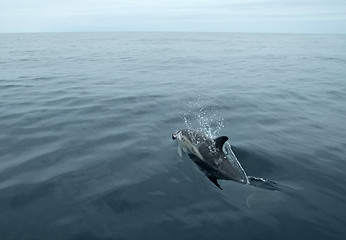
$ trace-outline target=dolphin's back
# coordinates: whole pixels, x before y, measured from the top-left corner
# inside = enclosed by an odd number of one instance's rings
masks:
[[[226,170],[225,171],[229,173],[229,175],[233,177],[232,180],[240,181],[245,183],[249,183],[249,181],[247,175],[233,152],[229,143],[226,143],[224,146],[224,152],[226,152],[225,157],[226,155],[227,161],[222,161],[222,168]]]
[[[189,155],[192,160],[198,165],[209,173],[208,176],[213,176],[218,179],[232,180],[244,183],[249,183],[247,176],[230,147],[228,143],[224,144],[228,138],[224,136],[214,140],[208,137],[204,134],[200,132],[187,129],[181,130],[182,135],[186,137],[192,144],[196,146],[200,155],[203,156],[203,159]]]

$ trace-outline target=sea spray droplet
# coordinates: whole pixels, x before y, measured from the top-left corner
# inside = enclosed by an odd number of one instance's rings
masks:
[[[213,138],[218,136],[224,126],[223,122],[225,122],[223,118],[219,117],[220,114],[217,113],[217,106],[215,105],[205,104],[206,100],[201,99],[199,95],[195,100],[188,101],[187,104],[188,111],[186,113],[182,114],[182,118],[185,124],[188,129],[195,129],[206,134],[208,137]]]

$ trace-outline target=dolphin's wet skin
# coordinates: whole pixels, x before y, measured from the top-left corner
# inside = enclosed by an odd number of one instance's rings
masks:
[[[229,143],[227,143],[228,137],[224,136],[212,139],[207,137],[206,135],[200,132],[189,129],[184,129],[172,134],[172,139],[178,141],[178,153],[181,158],[182,156],[182,150],[186,153],[193,162],[203,171],[210,181],[214,183],[219,188],[223,190],[217,180],[231,180],[245,184],[250,184],[253,186],[269,190],[279,190],[284,187],[270,180],[259,177],[249,176],[248,177],[237,158],[233,152]]]
[[[250,184],[249,180],[245,172],[229,146],[230,145],[225,144],[229,137],[224,136],[218,137],[213,139],[209,138],[204,134],[200,132],[189,129],[184,129],[172,134],[172,139],[178,141],[178,152],[180,157],[182,157],[182,150],[187,153],[191,160],[204,172],[211,182],[213,182],[218,188],[222,189],[217,180],[219,179],[236,181],[245,184]],[[227,151],[227,154],[224,152]]]

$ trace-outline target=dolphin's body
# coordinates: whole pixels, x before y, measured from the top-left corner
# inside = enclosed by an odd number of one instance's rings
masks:
[[[223,136],[213,139],[209,138],[204,134],[200,132],[188,129],[184,129],[172,134],[172,139],[178,141],[178,153],[181,158],[182,156],[182,150],[187,153],[190,157],[216,186],[222,189],[216,179],[228,180],[232,180],[249,185],[249,179],[231,149],[229,144],[225,144],[229,137]]]

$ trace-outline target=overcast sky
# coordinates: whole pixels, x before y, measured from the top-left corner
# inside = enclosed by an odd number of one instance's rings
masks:
[[[48,32],[93,31],[166,31],[219,32],[246,32],[301,33],[339,33],[346,34],[346,0],[0,0],[0,32]]]

